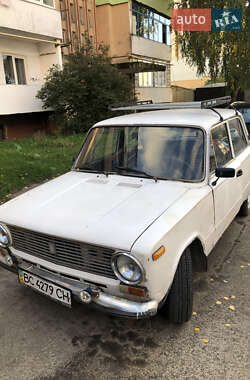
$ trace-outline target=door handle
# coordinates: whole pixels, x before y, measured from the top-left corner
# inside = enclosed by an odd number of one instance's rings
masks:
[[[243,175],[243,173],[242,169],[239,169],[236,174],[237,177],[239,177]]]

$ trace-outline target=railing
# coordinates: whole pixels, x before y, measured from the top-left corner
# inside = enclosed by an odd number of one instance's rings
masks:
[[[7,32],[10,28],[13,34],[15,30],[15,33],[26,32],[33,34],[34,36],[38,36],[49,37],[55,39],[62,39],[62,33],[60,12],[52,8],[44,6],[40,6],[39,3],[34,3],[26,1],[19,1],[15,0],[10,2],[5,6],[0,6],[0,25],[2,31]]]
[[[41,85],[0,85],[0,115],[8,115],[20,113],[24,113],[39,112],[44,111],[42,107],[42,102],[38,99],[36,97],[37,92],[41,89]]]

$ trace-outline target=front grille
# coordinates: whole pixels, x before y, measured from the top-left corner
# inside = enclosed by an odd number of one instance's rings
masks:
[[[111,249],[73,241],[46,235],[44,234],[12,226],[8,226],[12,236],[13,242],[13,247],[18,250],[58,265],[65,266],[70,268],[111,278],[116,278],[111,266],[111,257],[115,251]]]

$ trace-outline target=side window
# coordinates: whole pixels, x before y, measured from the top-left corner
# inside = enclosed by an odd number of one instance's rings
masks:
[[[230,146],[230,144],[227,132],[226,124],[222,124],[212,129],[211,134],[212,140],[212,144],[214,148],[215,159],[216,163],[216,167],[222,167],[232,159],[232,154]],[[210,164],[210,168],[211,170],[211,166]]]
[[[214,170],[215,172],[216,164],[215,153],[213,144],[212,135],[210,137],[210,166],[209,170],[210,168],[210,172],[211,174]]]
[[[237,118],[235,119],[233,119],[228,122],[230,133],[235,154],[236,156],[242,152],[247,145],[247,143],[241,124],[239,119]]]

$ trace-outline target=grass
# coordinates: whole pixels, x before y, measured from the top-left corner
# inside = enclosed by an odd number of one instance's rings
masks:
[[[57,176],[66,172],[72,167],[72,159],[78,152],[84,138],[83,134],[64,137],[62,136],[36,137],[19,140],[4,141],[0,142],[0,204],[12,197],[12,194],[34,183],[39,183]]]

